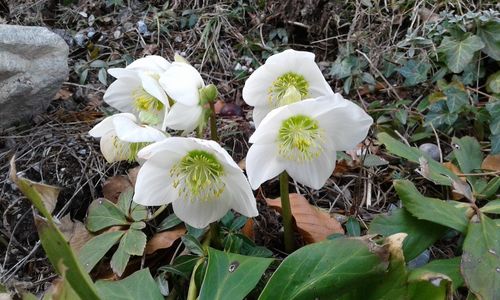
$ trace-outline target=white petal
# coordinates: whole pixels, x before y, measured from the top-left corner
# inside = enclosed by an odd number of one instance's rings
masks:
[[[165,71],[169,68],[171,64],[167,60],[160,56],[155,55],[151,55],[136,60],[126,67],[128,69],[137,70],[139,71],[155,73],[159,74]]]
[[[129,118],[122,116],[116,116],[113,120],[117,136],[123,141],[132,142],[151,142],[160,141],[166,138],[166,135],[161,131],[152,127],[138,124],[133,120]]]
[[[133,101],[134,103],[133,95],[134,91],[142,88],[142,84],[140,79],[137,75],[137,77],[121,77],[112,83],[108,88],[103,96],[103,100],[111,106],[122,112],[133,112],[134,110]]]
[[[144,90],[152,96],[159,100],[161,102],[168,108],[169,106],[169,102],[167,96],[165,92],[161,87],[159,83],[156,79],[149,75],[143,72],[140,72],[139,74]]]
[[[199,149],[199,145],[193,141],[188,138],[182,137],[168,137],[168,138],[145,147],[138,152],[138,157],[145,159],[151,159],[156,154],[160,152],[164,153],[168,152],[171,158],[174,154],[177,157],[182,157],[190,151],[195,149]]]
[[[136,119],[134,115],[129,113],[120,113],[122,114],[117,114],[107,117],[103,120],[97,124],[89,131],[89,135],[93,137],[101,137],[105,134],[110,131],[114,131],[115,128],[112,120],[118,116],[125,118],[127,118],[135,121]]]
[[[246,161],[246,167],[248,178],[252,188],[255,190],[264,182],[275,177],[285,170],[285,166],[277,157],[277,150],[275,144],[253,144],[250,148],[247,154]]]
[[[245,82],[242,93],[242,97],[247,104],[253,106],[261,106],[268,105],[268,90],[273,81],[277,78],[277,74],[271,70],[268,66],[264,65],[254,71]]]
[[[173,202],[173,209],[177,217],[191,226],[197,228],[203,228],[216,221],[222,218],[230,208],[230,203],[221,199],[206,201],[192,201],[179,199]]]
[[[118,161],[127,160],[130,155],[130,149],[128,143],[120,141],[116,136],[115,131],[109,131],[101,137],[100,144],[100,148],[101,152],[108,163],[112,163]]]
[[[278,135],[278,131],[282,125],[282,121],[294,115],[292,111],[288,110],[290,105],[286,105],[275,109],[269,112],[260,123],[252,135],[249,140],[250,143],[271,143],[275,142]]]
[[[112,76],[116,78],[127,77],[137,77],[137,71],[125,69],[126,68],[109,68],[107,72]]]
[[[199,104],[199,89],[204,86],[203,80],[197,70],[190,65],[184,63],[174,62],[168,70],[162,74],[159,80],[161,86],[172,99],[183,104],[193,106]]]
[[[189,132],[193,131],[199,124],[200,120],[202,116],[202,110],[201,106],[197,105],[189,106],[191,105],[185,105],[181,103],[175,103],[170,110],[165,118],[164,124],[168,127],[175,130],[183,130]]]
[[[256,201],[249,183],[244,175],[240,169],[240,171],[236,170],[237,171],[230,172],[228,176],[225,177],[226,183],[225,189],[221,197],[224,201],[228,201],[233,209],[243,215],[250,217],[254,217],[258,215],[258,209],[257,211]]]
[[[218,143],[214,141],[190,137],[189,139],[195,142],[203,149],[215,154],[218,160],[228,168],[232,169],[232,171],[236,171],[243,172],[237,164],[225,149]]]
[[[291,63],[294,63],[294,65],[290,67],[295,67],[300,64],[305,63],[314,62],[315,56],[312,52],[303,51],[299,51],[291,49],[287,49],[277,54],[271,56],[266,60],[266,64],[278,65],[279,66],[290,66]]]
[[[373,120],[365,111],[355,104],[347,100],[340,100],[338,99],[334,101],[329,101],[329,104],[324,106],[322,111],[318,112],[316,117],[319,122],[321,127],[325,129],[327,134],[332,140],[336,150],[338,151],[355,149],[356,145],[366,138],[369,129],[373,122]]]
[[[143,165],[138,173],[133,201],[146,206],[156,206],[170,203],[177,199],[178,194],[172,183],[172,178],[170,175],[170,168],[178,161],[160,153],[158,153],[154,159],[147,160]]]
[[[317,158],[313,160],[308,162],[304,162],[300,163],[294,162],[287,163],[286,170],[292,178],[298,182],[310,187],[314,189],[320,189],[325,184],[327,180],[331,175],[335,167],[336,156],[336,152],[332,150],[328,149],[325,151]]]
[[[269,106],[267,105],[263,106],[255,106],[253,110],[253,115],[252,115],[255,126],[257,128],[265,117],[271,110]]]

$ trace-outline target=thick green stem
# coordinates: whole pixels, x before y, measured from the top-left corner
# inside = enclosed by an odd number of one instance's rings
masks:
[[[287,172],[283,171],[280,175],[280,193],[282,210],[281,214],[283,219],[284,232],[284,236],[285,252],[289,253],[293,252],[294,248],[293,231],[292,222],[292,218],[290,202],[289,197],[289,191],[288,187],[289,181]]]
[[[187,300],[196,300],[197,298],[198,293],[198,289],[196,285],[195,276],[196,276],[196,272],[199,266],[204,263],[205,257],[200,257],[197,262],[194,268],[193,269],[190,280],[188,291]]]
[[[217,142],[219,142],[217,131],[216,119],[215,106],[213,101],[210,101],[209,103],[211,112],[210,113],[210,123],[211,139]]]

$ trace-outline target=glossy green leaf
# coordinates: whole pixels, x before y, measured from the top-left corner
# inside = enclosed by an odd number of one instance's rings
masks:
[[[117,281],[110,281],[100,280],[96,282],[96,286],[102,299],[125,300],[136,300],[140,299],[149,300],[163,300],[164,298],[150,273],[149,269],[145,268],[136,272],[124,279]]]
[[[196,238],[190,234],[188,234],[181,237],[182,241],[184,244],[191,252],[200,256],[204,255],[204,251],[202,246]]]
[[[158,226],[157,230],[158,232],[167,230],[176,226],[183,222],[173,213],[172,213],[163,220]]]
[[[453,284],[452,286],[453,290],[457,289],[459,287],[463,286],[464,280],[462,276],[460,271],[460,267],[461,257],[454,257],[456,258],[434,260],[427,264],[410,272],[414,274],[421,271],[425,271],[427,273],[438,273],[443,274],[447,276],[451,279]]]
[[[199,256],[191,255],[184,255],[177,257],[171,265],[168,265],[160,267],[159,270],[166,272],[169,272],[178,275],[182,276],[187,279],[189,279],[189,276],[193,270],[197,262],[200,258]]]
[[[479,37],[474,35],[471,35],[463,40],[457,40],[452,37],[446,36],[443,39],[438,49],[438,50],[446,55],[446,64],[451,71],[455,73],[459,73],[463,71],[466,65],[470,63],[473,57],[475,52],[481,49],[485,46]]]
[[[346,238],[337,238],[337,239],[311,244],[301,248],[290,255],[284,260],[272,276],[258,299],[265,300],[321,299],[329,299],[334,293],[337,298],[350,299],[355,299],[350,296],[364,292],[360,289],[353,288],[361,283],[365,284],[369,281],[381,277],[387,268],[387,261],[382,260],[378,255],[371,252],[366,244],[361,240]]]
[[[421,83],[427,80],[427,75],[431,67],[431,65],[421,60],[418,61],[414,60],[408,60],[404,66],[398,69],[398,71],[405,79],[404,85],[409,86],[413,86],[417,84]]]
[[[481,164],[483,160],[483,156],[479,142],[473,137],[466,136],[459,139],[454,137],[452,139],[452,143],[454,147],[453,151],[458,162],[460,169],[463,173],[470,173],[476,170],[481,170]]]
[[[500,23],[497,21],[490,21],[483,24],[477,28],[477,34],[481,39],[484,42],[485,46],[482,50],[488,55],[497,61],[500,61]]]
[[[443,89],[443,93],[445,94],[446,98],[446,104],[448,108],[450,114],[458,113],[465,107],[469,104],[468,95],[466,92],[464,87],[460,84],[452,82]]]
[[[404,209],[398,209],[393,211],[388,215],[384,215],[380,214],[373,219],[369,226],[368,234],[379,234],[386,237],[401,232],[405,233],[408,235],[404,241],[403,246],[404,255],[407,261],[409,261],[416,257],[446,233],[447,228],[438,224],[424,220],[420,220],[412,215]]]
[[[419,219],[426,220],[449,227],[461,232],[465,232],[467,228],[468,222],[467,213],[468,215],[468,207],[459,203],[455,204],[438,199],[423,196],[416,188],[413,183],[407,180],[394,180],[394,186],[399,196],[403,203],[406,210]]]
[[[217,299],[224,300],[243,299],[256,285],[264,272],[274,260],[269,258],[259,258],[230,253],[208,248],[208,264],[199,297],[200,300],[208,300]]]
[[[480,209],[483,213],[489,213],[500,214],[500,200],[494,200],[489,202]]]
[[[79,262],[72,251],[68,243],[65,239],[63,235],[53,223],[41,217],[35,216],[35,222],[42,245],[51,263],[59,274],[64,274],[65,271],[67,280],[78,295],[83,299],[98,300],[97,292],[91,279]]]
[[[378,141],[384,144],[389,152],[393,154],[404,158],[415,163],[420,163],[419,159],[423,157],[425,158],[428,164],[429,168],[429,178],[433,181],[439,184],[451,186],[453,180],[459,180],[458,176],[439,163],[440,162],[435,161],[426,154],[421,151],[415,147],[410,147],[396,140],[386,133],[381,133],[377,135]]]
[[[94,232],[113,226],[118,225],[125,225],[129,224],[126,217],[123,213],[115,204],[104,198],[99,198],[101,199],[94,200],[89,207],[88,212],[88,216],[86,222],[86,226],[89,231]]]
[[[480,299],[497,299],[500,294],[500,231],[493,220],[482,214],[479,222],[476,218],[472,220],[468,228],[466,237],[464,241],[461,265],[462,272],[466,283],[469,289]]]
[[[116,231],[114,232],[107,232],[100,235],[94,237],[90,240],[82,247],[78,256],[81,263],[84,267],[87,272],[90,272],[94,267],[111,248],[112,246],[116,244],[123,235],[125,231]]]
[[[481,199],[485,199],[489,198],[493,196],[499,191],[500,187],[500,177],[494,177],[480,190],[477,196],[477,197]]]
[[[408,294],[407,299],[418,300],[435,300],[452,299],[451,279],[445,274],[430,272],[421,268],[410,273],[408,277]]]
[[[356,219],[357,218],[349,217],[345,225],[348,237],[349,236],[360,236],[361,232],[361,229],[359,223]]]

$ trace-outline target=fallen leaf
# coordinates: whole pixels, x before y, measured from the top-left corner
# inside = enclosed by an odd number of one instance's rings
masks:
[[[103,194],[105,198],[116,204],[121,193],[127,189],[133,187],[131,182],[127,176],[120,175],[114,176],[105,181],[103,185]]]
[[[329,215],[329,213],[321,209],[310,204],[306,198],[301,195],[293,193],[288,196],[290,196],[290,201],[292,214],[295,220],[296,227],[303,237],[305,242],[309,244],[310,243],[318,242],[326,239],[330,235],[336,233],[344,234],[344,231],[340,223]],[[281,201],[280,197],[275,199],[266,199],[267,204],[272,208],[277,210],[279,213],[281,210]]]
[[[224,107],[225,103],[225,102],[221,100],[217,100],[214,104],[214,110],[216,114],[219,114],[222,108]]]
[[[141,167],[142,166],[137,166],[137,167],[130,169],[129,169],[127,174],[128,178],[134,188],[136,183],[138,173]]]
[[[78,254],[83,245],[93,237],[94,237],[86,228],[84,223],[77,221],[72,221],[69,214],[59,220],[58,226],[60,230],[64,235],[69,243],[71,248],[73,249],[76,254]]]
[[[68,90],[61,88],[56,94],[53,98],[53,100],[67,100],[74,94]]]
[[[243,111],[241,107],[239,105],[232,103],[226,103],[221,109],[219,113],[222,116],[230,117],[233,116],[241,116],[243,115]]]
[[[460,170],[457,166],[450,162],[447,162],[443,163],[443,167],[444,166],[455,174],[459,176],[461,182],[459,182],[453,181],[452,184],[454,189],[452,192],[452,199],[454,200],[458,200],[463,199],[465,195],[468,199],[470,197],[469,193],[466,191],[470,191],[470,188],[467,183],[465,178],[462,176],[462,172]],[[471,191],[470,194],[472,193]]]
[[[255,233],[253,227],[254,226],[254,222],[252,218],[249,218],[241,230],[241,233],[247,237],[252,240],[255,240]]]
[[[145,248],[145,254],[151,254],[160,249],[170,248],[176,240],[185,235],[187,229],[183,226],[180,226],[172,230],[160,232],[155,234],[148,242]]]
[[[483,161],[481,167],[483,170],[492,171],[500,171],[500,154],[495,154],[497,155],[488,155]]]

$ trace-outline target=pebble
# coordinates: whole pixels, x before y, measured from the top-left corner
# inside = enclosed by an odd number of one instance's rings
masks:
[[[425,143],[419,146],[419,148],[420,150],[430,156],[433,160],[438,161],[440,160],[440,154],[439,149],[436,144],[430,143]]]

